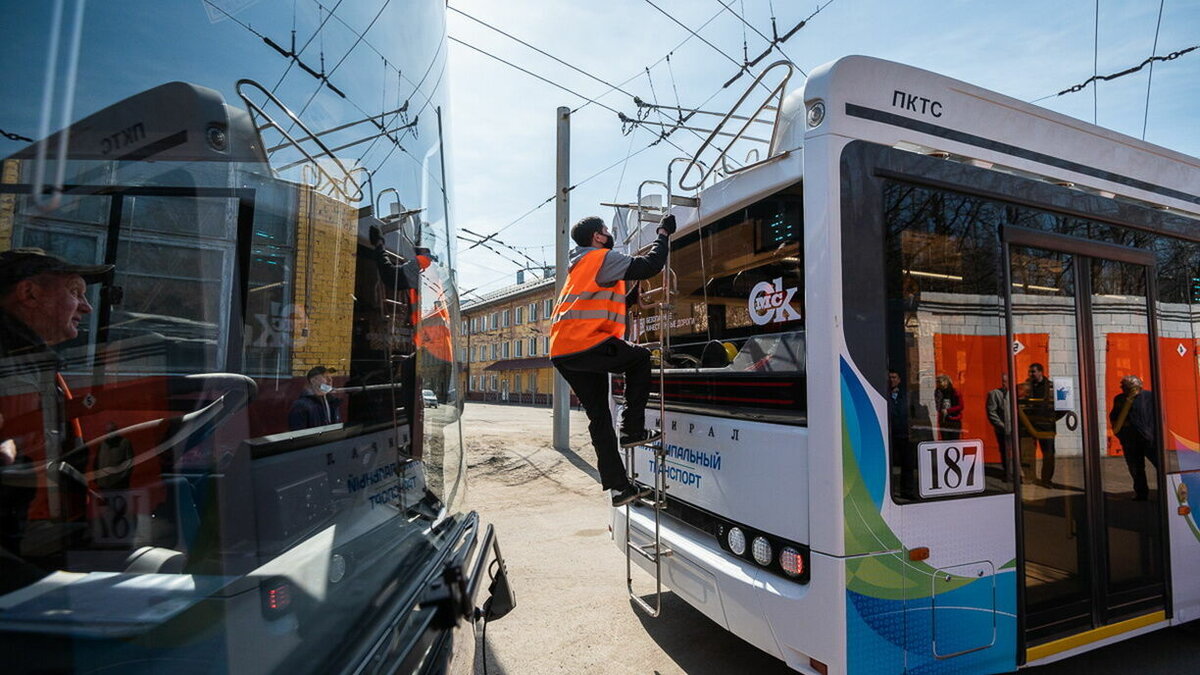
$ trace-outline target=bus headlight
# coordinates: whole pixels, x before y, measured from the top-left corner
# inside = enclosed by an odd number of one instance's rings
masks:
[[[727,538],[727,542],[731,551],[739,556],[744,554],[746,550],[746,539],[742,530],[737,527],[733,527],[728,531]]]
[[[792,577],[798,577],[804,572],[804,561],[802,556],[795,548],[784,546],[781,551],[779,558],[780,565],[785,574]]]
[[[765,538],[760,536],[755,538],[752,543],[753,548],[752,550],[753,556],[756,562],[763,566],[768,566],[772,563],[773,555],[771,545]]]

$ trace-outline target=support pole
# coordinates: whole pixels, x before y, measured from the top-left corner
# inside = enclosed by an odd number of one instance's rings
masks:
[[[556,212],[555,243],[556,247],[555,298],[559,297],[566,280],[568,256],[569,200],[570,118],[570,108],[564,106],[557,109],[557,160],[556,183]],[[569,450],[569,401],[570,389],[562,375],[555,369],[553,377],[553,445],[557,450]]]

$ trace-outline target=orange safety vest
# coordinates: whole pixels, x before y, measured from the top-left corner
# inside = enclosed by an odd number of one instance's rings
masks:
[[[436,309],[424,317],[417,333],[417,345],[423,348],[435,357],[443,361],[449,362],[453,360],[452,335],[450,328],[450,315],[444,307]]]
[[[570,270],[553,313],[550,340],[550,354],[552,358],[574,354],[587,350],[612,337],[623,339],[625,334],[625,304],[626,286],[624,280],[617,281],[613,286],[603,287],[597,283],[596,278],[608,253],[608,249],[596,249],[585,254]]]

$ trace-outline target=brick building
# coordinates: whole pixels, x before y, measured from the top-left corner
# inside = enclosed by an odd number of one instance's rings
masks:
[[[521,282],[488,294],[462,308],[462,328],[466,352],[468,399],[473,400],[549,405],[551,401],[554,371],[549,359],[550,316],[555,300],[555,280],[551,277]]]

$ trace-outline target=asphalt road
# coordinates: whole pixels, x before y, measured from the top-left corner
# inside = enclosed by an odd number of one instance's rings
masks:
[[[571,452],[558,452],[551,447],[551,413],[547,409],[468,403],[463,420],[469,470],[468,505],[496,526],[518,601],[515,612],[487,627],[484,640],[489,675],[539,675],[545,673],[683,673],[710,675],[733,673],[782,674],[792,672],[780,661],[743,642],[671,594],[665,594],[663,615],[654,620],[637,611],[626,594],[624,558],[610,537],[608,497],[600,489],[583,413],[571,412]],[[1032,675],[1092,674],[1102,675],[1200,674],[1200,621],[1187,626],[1159,631],[1060,662],[1026,670]],[[635,569],[635,591],[652,591],[652,578]]]

